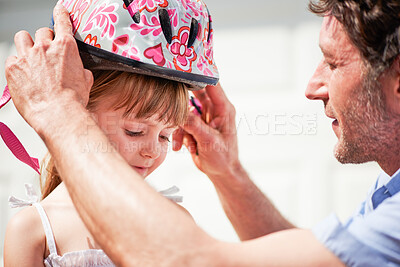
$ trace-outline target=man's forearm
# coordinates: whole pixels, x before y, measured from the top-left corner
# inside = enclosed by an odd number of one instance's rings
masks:
[[[210,177],[216,188],[224,210],[241,240],[247,240],[257,238],[275,232],[288,229],[295,227],[283,217],[270,201],[251,180],[246,172],[239,163],[232,170],[223,177]]]
[[[90,116],[82,106],[72,103],[67,112],[61,107],[55,108],[53,116],[64,120],[54,120],[39,132],[46,144],[56,163],[57,168],[67,187],[75,205],[83,220],[97,241],[116,264],[123,266],[166,266],[173,265],[178,261],[185,260],[185,257],[192,257],[188,266],[211,266],[207,260],[213,255],[212,248],[217,242],[204,233],[188,216],[169,201],[161,196],[145,183],[141,177],[129,167],[94,122]],[[205,252],[208,257],[203,257]],[[170,253],[172,251],[180,253]]]

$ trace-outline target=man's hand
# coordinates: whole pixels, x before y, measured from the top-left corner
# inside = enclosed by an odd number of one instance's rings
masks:
[[[197,167],[212,179],[221,177],[230,174],[240,167],[238,157],[237,134],[235,120],[235,111],[234,107],[229,101],[223,91],[219,84],[216,86],[208,86],[202,90],[193,92],[202,105],[203,110],[201,118],[190,111],[187,123],[180,129],[175,132],[173,138],[173,149],[176,151],[180,150],[183,144],[187,147]]]
[[[15,36],[15,43],[17,51],[17,56],[12,56],[7,59],[6,64],[6,76],[11,95],[14,103],[20,113],[29,124],[40,134],[46,122],[45,116],[53,116],[52,112],[57,106],[62,105],[66,106],[70,103],[79,101],[82,105],[86,105],[88,100],[89,92],[93,82],[93,77],[90,71],[84,69],[75,40],[72,34],[72,27],[68,12],[63,6],[58,3],[54,10],[55,32],[55,38],[52,30],[48,28],[41,28],[35,33],[35,43],[26,31],[19,31]]]

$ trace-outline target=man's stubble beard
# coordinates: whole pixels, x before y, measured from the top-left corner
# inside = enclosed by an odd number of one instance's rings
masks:
[[[381,83],[370,75],[370,71],[367,71],[363,79],[362,86],[347,100],[345,112],[341,111],[343,119],[340,126],[340,137],[334,149],[334,155],[339,162],[345,164],[349,163],[358,164],[373,161],[378,161],[382,156],[382,152],[390,148],[391,139],[393,137],[388,128],[390,120],[389,115],[385,108],[385,98],[381,87]]]

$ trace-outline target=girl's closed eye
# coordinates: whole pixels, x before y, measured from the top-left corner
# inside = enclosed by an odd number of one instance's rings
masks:
[[[161,138],[159,139],[162,139],[164,141],[170,142],[169,137],[170,136],[163,135],[158,136]]]
[[[142,131],[130,131],[126,129],[125,130],[125,134],[132,137],[143,136],[144,134],[144,132]]]

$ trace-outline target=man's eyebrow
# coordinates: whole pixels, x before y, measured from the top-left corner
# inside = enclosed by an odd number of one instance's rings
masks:
[[[325,57],[333,57],[333,54],[332,53],[327,51],[327,50],[323,48],[323,45],[322,47],[320,43],[319,45],[320,49],[324,56]]]

